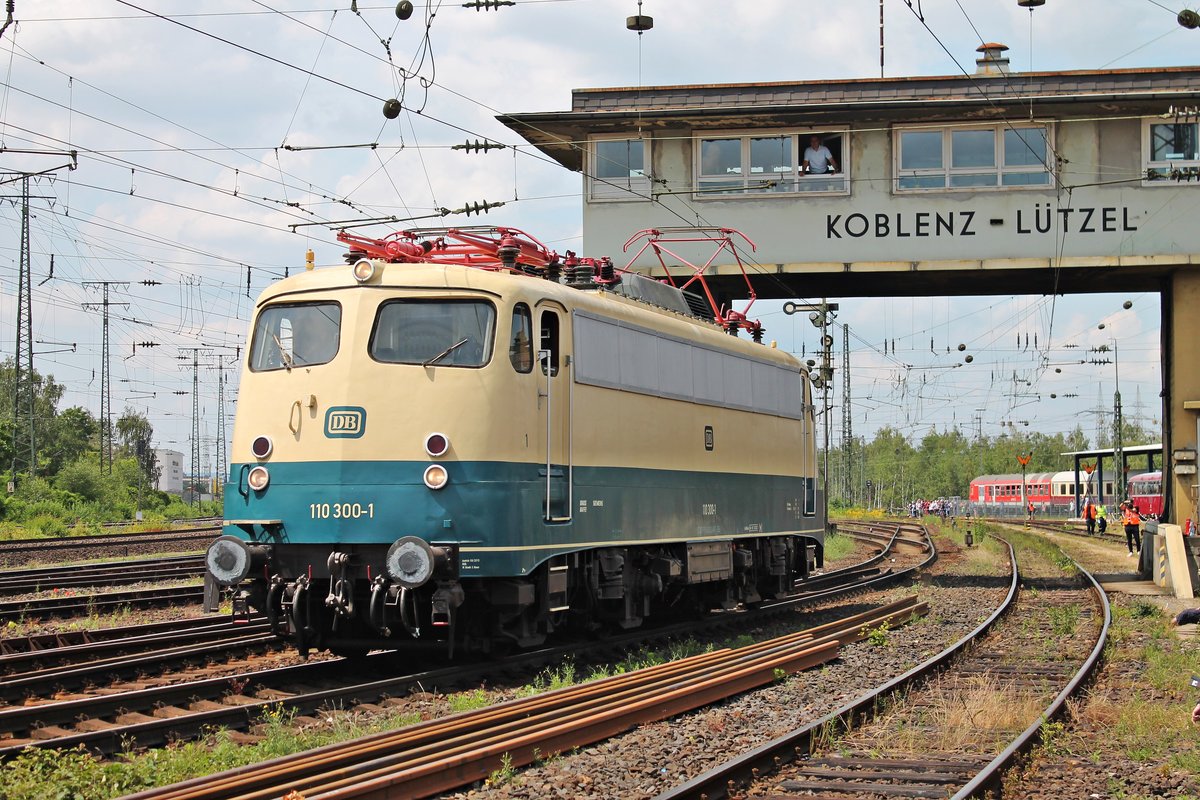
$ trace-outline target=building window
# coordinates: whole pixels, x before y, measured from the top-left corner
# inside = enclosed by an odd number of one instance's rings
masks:
[[[813,131],[809,130],[763,135],[723,136],[698,139],[695,146],[697,198],[715,197],[726,198],[732,195],[787,194],[846,194],[850,190],[844,159],[847,131]],[[809,169],[805,170],[805,154],[815,138],[815,156],[809,159]]]
[[[1165,185],[1183,181],[1193,181],[1200,177],[1200,122],[1164,122],[1157,120],[1147,120],[1144,130],[1144,185]]]
[[[987,127],[899,129],[895,132],[896,167],[895,187],[897,191],[943,190],[1049,186],[1051,182],[1052,155],[1046,125],[1017,125],[1000,124]]]
[[[591,200],[612,200],[627,201],[650,200],[651,181],[648,176],[650,161],[650,140],[641,138],[598,138],[592,140],[590,151],[589,183]]]

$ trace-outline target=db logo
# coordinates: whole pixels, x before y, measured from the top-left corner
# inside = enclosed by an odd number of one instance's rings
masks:
[[[330,438],[360,438],[365,431],[365,423],[366,413],[364,408],[344,406],[328,408],[325,418],[325,437]]]

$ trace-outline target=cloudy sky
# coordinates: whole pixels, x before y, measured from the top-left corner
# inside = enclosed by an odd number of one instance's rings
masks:
[[[420,219],[415,224],[476,224],[480,217],[418,218],[475,202],[505,202],[485,220],[526,229],[558,250],[580,247],[581,180],[526,146],[483,154],[449,148],[483,136],[515,146],[522,141],[494,119],[498,113],[566,110],[572,88],[879,76],[878,0],[644,0],[641,13],[654,16],[655,28],[640,37],[624,28],[636,0],[524,0],[493,10],[464,9],[461,3],[417,3],[410,20],[398,21],[393,4],[320,0],[74,0],[16,0],[15,20],[0,36],[0,168],[6,173],[53,170],[68,163],[61,151],[78,150],[78,169],[59,169],[31,184],[35,366],[68,386],[66,402],[100,410],[101,321],[95,281],[113,281],[111,338],[114,411],[130,406],[151,417],[160,445],[189,452],[192,373],[184,348],[203,347],[200,394],[206,454],[216,434],[217,362],[223,360],[236,395],[236,348],[245,336],[254,296],[268,283],[303,267],[305,249],[314,249],[318,263],[338,263],[343,250],[323,222],[385,216]],[[995,436],[1009,423],[1049,431],[1081,425],[1094,436],[1098,406],[1111,406],[1112,367],[1074,364],[1111,334],[1119,339],[1121,388],[1127,411],[1158,421],[1158,296],[881,299],[841,298],[839,321],[850,326],[855,434],[893,425],[914,438],[951,425]],[[887,76],[955,74],[971,69],[980,38],[1008,43],[1014,69],[1094,69],[1194,63],[1200,33],[1179,27],[1174,6],[1149,0],[1050,0],[1031,15],[1012,0],[885,0]],[[21,183],[8,182],[0,210],[0,354],[14,351]],[[811,353],[817,335],[768,303],[754,307],[782,347]],[[971,367],[954,368],[946,349],[962,342],[975,356]],[[406,111],[391,122],[380,113],[384,99],[401,98]],[[893,342],[906,370],[878,354]]]

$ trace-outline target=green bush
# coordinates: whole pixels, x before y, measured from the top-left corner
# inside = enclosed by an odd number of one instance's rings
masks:
[[[94,460],[79,460],[65,466],[54,479],[54,484],[58,489],[75,494],[88,501],[96,501],[102,499],[106,491],[105,481]]]
[[[30,530],[36,532],[39,536],[46,537],[59,537],[66,536],[68,532],[67,527],[62,518],[45,514],[41,514],[28,521],[25,526]]]

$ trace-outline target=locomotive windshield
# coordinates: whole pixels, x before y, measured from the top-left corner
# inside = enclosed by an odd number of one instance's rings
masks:
[[[489,302],[480,301],[439,300],[435,301],[406,299],[388,301],[381,305],[371,336],[369,351],[373,359],[388,363],[474,367],[484,366],[491,356],[495,309]]]
[[[322,364],[331,361],[338,352],[341,315],[341,308],[337,303],[321,302],[270,306],[262,310],[256,320],[251,348],[251,370],[266,371]]]

